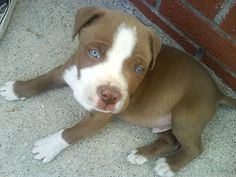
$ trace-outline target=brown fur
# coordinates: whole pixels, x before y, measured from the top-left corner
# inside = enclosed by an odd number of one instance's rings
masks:
[[[138,77],[127,71],[133,66],[132,60],[126,60],[123,70],[124,75],[129,79],[129,87],[130,101],[126,103],[122,112],[116,115],[127,121],[135,123],[146,127],[155,128],[158,124],[159,118],[171,112],[172,117],[171,122],[172,130],[160,134],[160,138],[150,145],[138,148],[138,154],[141,154],[149,159],[175,150],[177,151],[167,156],[167,162],[172,170],[176,171],[200,154],[202,150],[201,141],[201,133],[213,116],[215,112],[217,104],[222,103],[236,107],[236,101],[225,96],[221,93],[212,79],[204,67],[185,53],[169,46],[163,44],[160,51],[161,44],[159,37],[132,17],[123,14],[119,12],[106,10],[99,8],[83,8],[77,12],[73,36],[74,38],[79,32],[80,45],[78,50],[69,60],[66,64],[55,69],[44,75],[28,81],[17,81],[14,86],[15,91],[18,96],[26,97],[34,95],[51,88],[59,87],[65,84],[62,79],[62,75],[65,69],[74,64],[80,69],[94,65],[98,62],[89,59],[86,53],[87,49],[87,45],[91,43],[101,42],[105,45],[99,45],[105,52],[112,42],[112,36],[118,24],[124,22],[136,26],[138,35],[138,41],[134,51],[135,57],[139,56],[146,67],[146,75]],[[63,133],[63,138],[69,143],[73,143],[81,139],[92,135],[111,121],[112,114],[93,112],[86,118],[73,127],[66,129]],[[176,144],[179,148],[176,150]]]

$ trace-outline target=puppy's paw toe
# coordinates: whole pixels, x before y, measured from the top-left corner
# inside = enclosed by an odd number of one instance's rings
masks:
[[[158,177],[173,177],[175,174],[170,168],[168,164],[166,162],[166,158],[161,158],[157,160],[156,165],[154,169],[155,172]]]
[[[14,91],[14,87],[15,81],[10,81],[6,82],[1,88],[0,86],[0,95],[6,99],[8,101],[23,100],[25,99],[25,97],[21,97],[17,96],[15,92]]]
[[[135,148],[134,151],[133,149],[129,155],[128,155],[127,159],[130,163],[140,165],[144,164],[147,160],[148,162],[148,159],[144,156],[136,153],[138,152]]]
[[[62,150],[69,146],[69,144],[62,139],[61,135],[62,131],[60,131],[56,133],[44,138],[37,141],[34,146],[32,150],[32,153],[35,154],[34,157],[35,159],[40,160],[42,160],[44,164],[45,163],[52,161]]]

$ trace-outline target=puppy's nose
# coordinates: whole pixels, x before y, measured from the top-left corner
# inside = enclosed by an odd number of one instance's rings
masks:
[[[100,85],[97,89],[98,96],[101,98],[104,103],[109,104],[114,104],[118,102],[121,98],[121,93],[119,88],[113,86],[103,85],[101,87]]]

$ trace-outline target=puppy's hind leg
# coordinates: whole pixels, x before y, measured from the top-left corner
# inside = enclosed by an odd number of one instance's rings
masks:
[[[180,145],[180,148],[176,152],[169,155],[158,160],[155,167],[155,172],[159,177],[169,176],[166,174],[171,174],[173,176],[175,171],[177,171],[199,155],[202,151],[201,135],[205,127],[209,121],[213,114],[215,110],[215,105],[210,103],[205,100],[207,102],[196,103],[192,105],[186,104],[188,105],[182,105],[178,106],[173,112],[172,123],[171,122],[172,127],[172,131]]]
[[[0,95],[4,97],[6,100],[11,101],[18,100],[22,100],[26,98],[40,93],[49,89],[51,89],[61,87],[66,84],[63,78],[63,76],[64,70],[70,66],[73,62],[73,55],[65,64],[57,67],[47,73],[37,77],[36,78],[24,81],[9,81],[5,83],[1,88],[0,86]]]
[[[175,151],[179,146],[179,145],[176,139],[170,130],[167,131],[159,133],[159,136],[157,140],[150,144],[133,150],[131,152],[128,156],[127,159],[130,163],[140,165],[151,159],[161,155]]]

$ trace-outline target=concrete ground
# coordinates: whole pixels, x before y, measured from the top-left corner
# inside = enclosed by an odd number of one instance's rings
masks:
[[[35,141],[60,129],[73,125],[83,118],[84,114],[84,110],[75,100],[72,95],[72,92],[68,87],[60,90],[50,91],[39,96],[33,97],[21,102],[7,102],[1,98],[0,101],[0,177],[101,177],[129,177],[133,176],[140,177],[154,176],[153,169],[155,163],[155,159],[141,166],[135,166],[127,162],[126,158],[130,150],[137,147],[151,142],[156,136],[148,129],[136,126],[132,124],[122,122],[117,118],[101,132],[91,138],[84,140],[62,152],[55,160],[50,163],[46,164],[33,159],[31,152],[32,147]],[[32,78],[51,69],[60,63],[63,63],[76,49],[78,42],[71,39],[72,29],[75,14],[78,7],[89,5],[95,5],[105,7],[121,9],[138,16],[148,25],[152,26],[160,33],[164,40],[171,44],[175,45],[174,41],[170,39],[141,15],[131,4],[123,0],[118,1],[100,0],[95,1],[89,0],[40,0],[24,0],[17,3],[9,28],[4,38],[0,43],[0,85],[9,80]],[[202,138],[205,152],[178,173],[177,176],[182,177],[231,177],[236,176],[236,111],[222,106],[218,110],[213,120],[204,132]],[[235,93],[221,83],[220,79],[216,78],[217,82],[225,93],[235,98]]]

